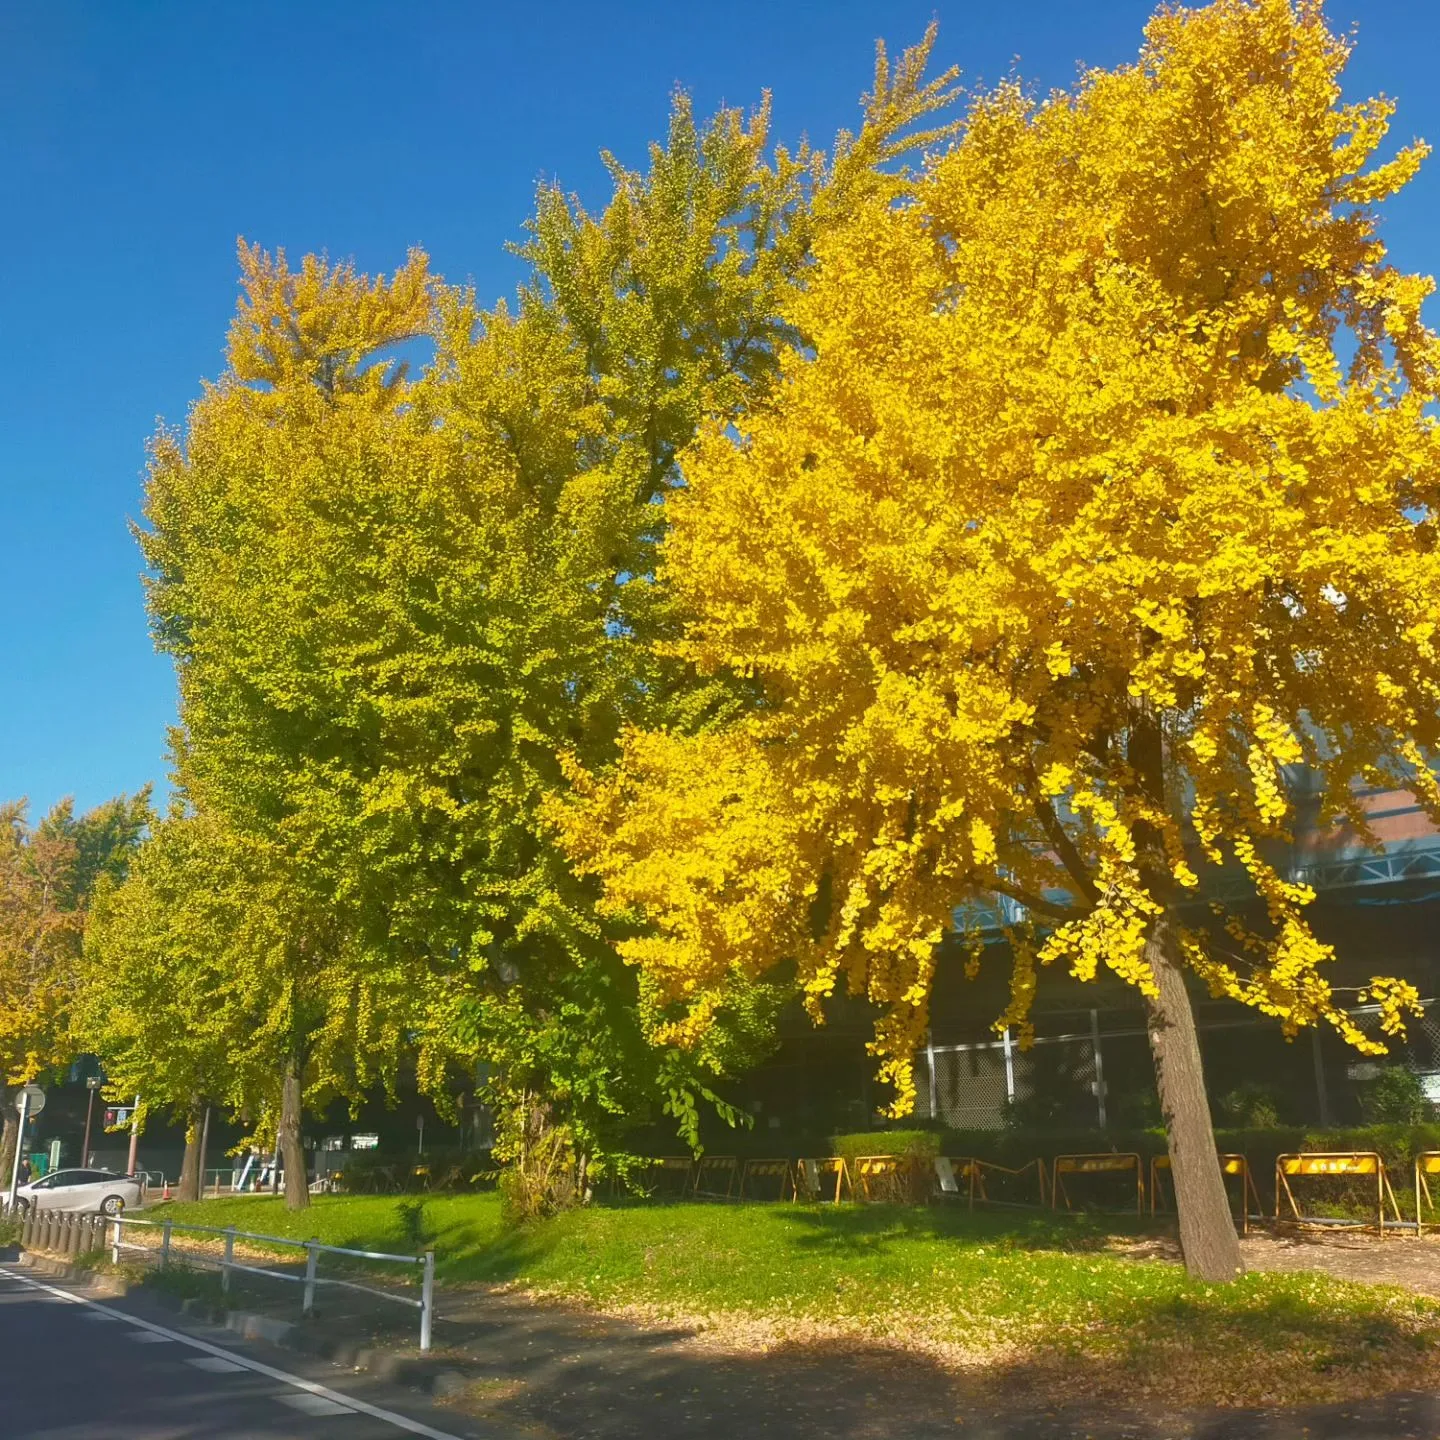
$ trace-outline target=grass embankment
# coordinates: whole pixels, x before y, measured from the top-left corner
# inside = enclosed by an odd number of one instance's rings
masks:
[[[166,1208],[176,1219],[404,1253],[432,1244],[445,1283],[507,1283],[639,1318],[694,1323],[709,1343],[750,1347],[780,1344],[896,1344],[920,1351],[983,1384],[1023,1385],[1030,1396],[1079,1395],[1176,1405],[1289,1403],[1440,1386],[1440,1304],[1404,1291],[1351,1283],[1316,1274],[1249,1274],[1230,1286],[1210,1287],[1191,1282],[1174,1263],[1129,1259],[1108,1251],[1114,1226],[1069,1216],[975,1214],[935,1208],[682,1205],[594,1207],[521,1230],[504,1227],[494,1195],[425,1198],[320,1197],[310,1210],[292,1214],[270,1200],[219,1200]]]

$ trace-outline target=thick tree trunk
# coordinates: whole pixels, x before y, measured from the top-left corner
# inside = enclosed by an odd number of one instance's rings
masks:
[[[1230,1281],[1243,1272],[1239,1243],[1218,1159],[1192,1007],[1177,958],[1168,917],[1161,917],[1153,929],[1145,951],[1159,989],[1158,997],[1148,1000],[1149,1034],[1162,1113],[1166,1127],[1182,1252],[1190,1276],[1212,1283]]]
[[[285,1201],[287,1209],[295,1211],[309,1206],[307,1163],[301,1133],[301,1093],[300,1064],[297,1057],[291,1056],[287,1061],[282,1090],[282,1101],[279,1128],[279,1147],[285,1175]]]
[[[200,1198],[201,1128],[203,1117],[203,1108],[201,1100],[197,1097],[192,1100],[187,1116],[185,1149],[175,1198],[180,1201],[195,1201]]]

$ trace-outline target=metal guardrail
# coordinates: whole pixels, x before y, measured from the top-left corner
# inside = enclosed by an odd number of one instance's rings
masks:
[[[431,1347],[434,1307],[435,1252],[431,1249],[416,1257],[330,1246],[315,1239],[303,1241],[223,1227],[180,1224],[170,1219],[144,1220],[122,1215],[112,1218],[111,1257],[118,1265],[122,1251],[158,1254],[161,1269],[168,1267],[172,1254],[171,1238],[174,1231],[224,1238],[223,1259],[218,1260],[202,1251],[177,1251],[187,1259],[219,1266],[223,1291],[229,1292],[231,1272],[249,1273],[304,1285],[302,1308],[304,1314],[312,1313],[316,1288],[323,1285],[353,1290],[420,1310],[420,1349],[427,1352]],[[318,1275],[318,1259],[321,1252],[372,1261],[421,1266],[421,1298],[417,1299],[353,1281]],[[236,1239],[303,1250],[307,1256],[304,1276],[237,1262],[233,1256]],[[154,1246],[125,1241],[123,1233],[126,1226],[139,1226],[161,1231],[160,1245]]]

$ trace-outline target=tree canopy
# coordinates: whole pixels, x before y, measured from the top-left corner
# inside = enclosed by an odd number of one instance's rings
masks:
[[[79,982],[80,956],[86,918],[95,890],[121,879],[151,816],[148,791],[132,797],[118,797],[78,817],[70,800],[58,804],[36,824],[29,824],[25,802],[0,804],[0,1088],[32,1081],[52,1068],[69,1063],[73,1052],[72,1008]],[[0,1173],[11,1156],[16,1124],[11,1106],[6,1103]]]
[[[1325,1022],[1369,1049],[1337,999],[1305,911],[1314,894],[1271,863],[1293,817],[1286,768],[1304,764],[1323,777],[1322,825],[1340,817],[1368,836],[1355,789],[1368,782],[1410,787],[1439,824],[1440,798],[1430,767],[1440,725],[1440,562],[1435,547],[1437,347],[1419,312],[1433,285],[1388,264],[1375,210],[1416,172],[1423,145],[1376,163],[1393,106],[1341,101],[1347,51],[1311,0],[1219,0],[1205,9],[1159,12],[1138,61],[1038,100],[1013,82],[974,97],[960,140],[930,158],[912,199],[863,203],[816,243],[818,264],[785,313],[810,344],[785,356],[780,384],[731,424],[711,423],[679,462],[687,484],[671,498],[661,574],[688,618],[675,652],[705,674],[745,676],[763,698],[733,724],[702,734],[636,727],[624,740],[624,762],[563,819],[572,854],[605,882],[608,908],[643,915],[652,928],[620,945],[671,1007],[671,1039],[695,1044],[732,972],[761,976],[792,958],[814,1013],[842,979],[883,1007],[874,1044],[900,1113],[909,1108],[936,955],[946,929],[959,925],[979,963],[981,903],[1010,902],[1011,1002],[996,1024],[1024,1026],[1040,973],[1059,964],[1084,981],[1106,967],[1148,997],[1153,1031],[1191,1025],[1178,967],[1287,1028]],[[1191,1031],[1184,1062],[1156,1042],[1173,1152],[1182,1106],[1165,1086],[1199,1065]],[[1393,1032],[1417,997],[1410,984],[1377,976],[1367,988]],[[1191,1140],[1214,1161],[1202,1088]]]

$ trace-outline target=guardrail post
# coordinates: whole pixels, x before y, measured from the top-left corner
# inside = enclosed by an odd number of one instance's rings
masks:
[[[318,1260],[318,1239],[313,1239],[304,1243],[307,1254],[302,1310],[305,1315],[311,1314],[313,1310]]]
[[[112,1263],[118,1265],[120,1262],[123,1216],[117,1213],[112,1219],[113,1230],[112,1235]]]
[[[434,1295],[435,1263],[435,1254],[433,1250],[427,1250],[423,1257],[423,1273],[421,1319],[420,1349],[423,1353],[431,1348]]]
[[[172,1220],[168,1217],[163,1221],[160,1265],[162,1269],[167,1269],[169,1262]]]
[[[235,1233],[236,1227],[232,1225],[226,1228],[225,1236],[224,1255],[221,1268],[222,1293],[228,1293],[230,1289],[231,1271],[233,1260]]]

